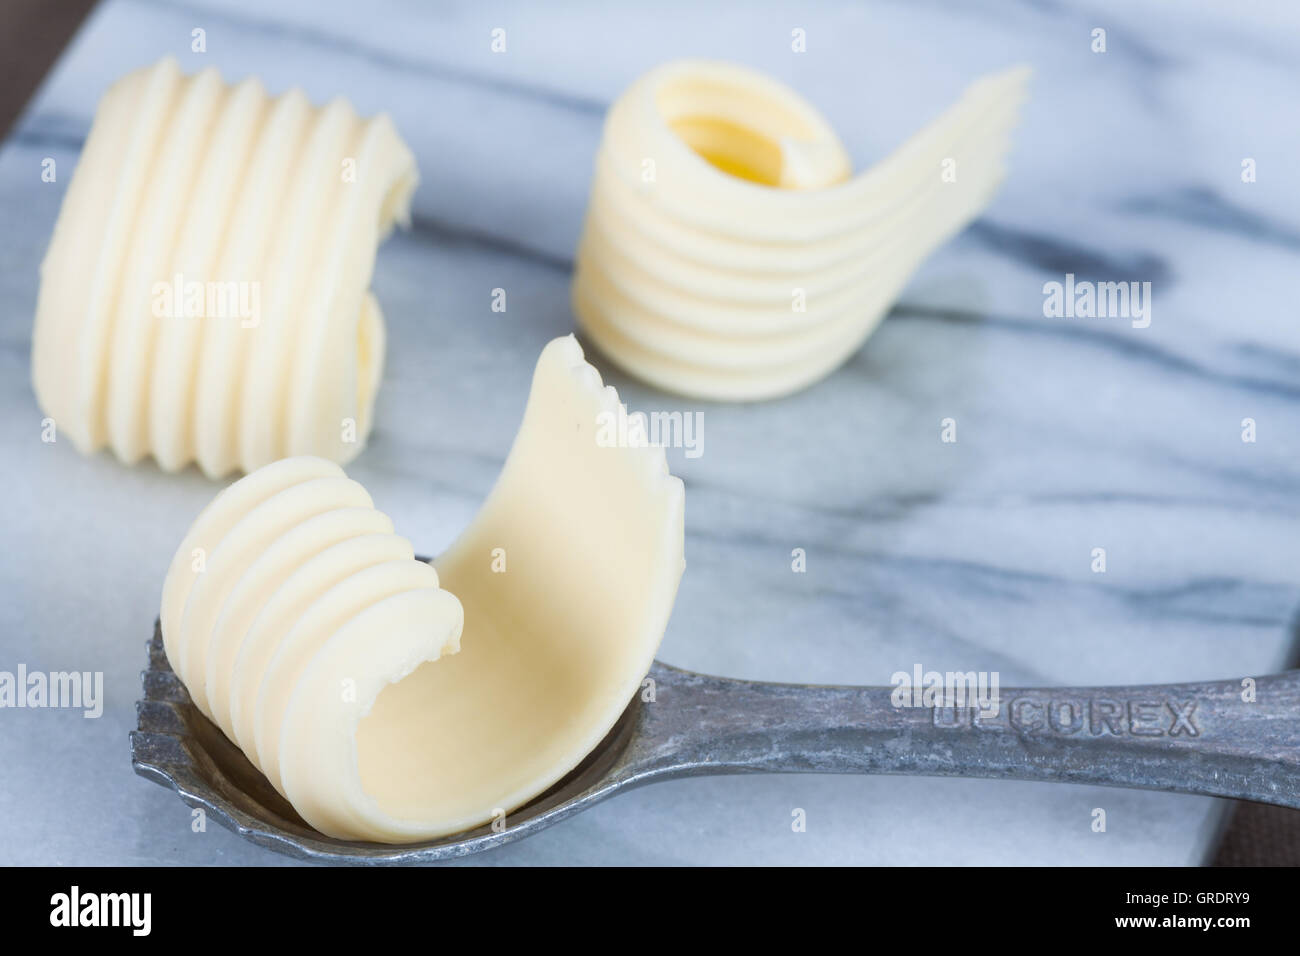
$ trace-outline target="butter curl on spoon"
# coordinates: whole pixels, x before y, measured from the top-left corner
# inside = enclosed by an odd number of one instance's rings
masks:
[[[278,460],[226,488],[200,515],[176,552],[163,588],[160,622],[167,657],[199,709],[234,742],[309,824],[330,837],[403,844],[472,828],[530,801],[578,765],[613,727],[641,685],[664,632],[683,569],[684,489],[668,472],[662,447],[610,447],[597,439],[601,421],[622,411],[614,388],[604,386],[572,336],[551,341],[538,361],[524,418],[502,472],[477,518],[434,566],[421,562],[361,489],[334,463],[310,456]]]

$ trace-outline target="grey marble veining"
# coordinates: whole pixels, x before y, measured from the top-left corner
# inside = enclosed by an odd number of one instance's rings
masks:
[[[780,76],[825,110],[861,168],[883,156],[982,72],[1024,60],[1036,71],[1004,188],[981,220],[927,261],[881,328],[845,367],[801,395],[752,406],[691,403],[628,380],[591,348],[587,354],[633,408],[704,411],[704,455],[668,454],[687,486],[687,570],[660,657],[682,667],[757,679],[885,684],[896,669],[999,670],[1003,683],[1119,683],[1228,677],[1280,669],[1294,646],[1291,621],[1300,601],[1300,328],[1292,283],[1300,256],[1299,9],[1283,3],[1216,11],[1211,5],[874,3],[440,4],[107,0],[91,18],[0,152],[0,527],[0,668],[103,670],[107,703],[98,721],[68,711],[0,711],[0,862],[283,863],[215,827],[197,834],[177,797],[131,775],[126,739],[163,573],[180,534],[216,489],[193,470],[176,477],[43,443],[27,368],[38,265],[100,91],[119,74],[173,52],[188,70],[216,63],[228,78],[258,72],[273,91],[299,84],[317,100],[344,93],[363,111],[388,110],[419,158],[415,228],[381,248],[373,284],[389,323],[389,354],[372,443],[350,470],[423,552],[438,552],[469,521],[506,455],[542,344],[571,330],[568,279],[604,108],[634,77],[661,60],[690,55],[735,59]],[[997,781],[786,777],[675,781],[631,794],[472,863],[1196,863],[1205,858],[1223,807],[1210,799]],[[1043,284],[1070,272],[1081,280],[1151,281],[1153,323],[1043,317]],[[492,28],[507,29],[507,53],[489,52]],[[1092,808],[1107,808],[1108,832],[1090,831]],[[43,157],[57,159],[58,183],[40,181]],[[940,420],[957,420],[958,442],[940,442]],[[508,312],[489,310],[494,287],[508,289]],[[206,30],[208,53],[188,51],[193,28]],[[794,547],[807,549],[808,573],[790,572]],[[790,52],[792,28],[807,30],[808,52]],[[1092,548],[1106,548],[1107,573],[1091,572]],[[1107,29],[1107,53],[1090,51],[1093,28]],[[807,811],[807,833],[790,831],[793,808]],[[1242,419],[1256,420],[1258,441],[1241,441]],[[1257,182],[1241,181],[1244,158],[1255,160]]]

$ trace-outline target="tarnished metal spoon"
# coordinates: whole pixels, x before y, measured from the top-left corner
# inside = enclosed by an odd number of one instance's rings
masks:
[[[323,836],[306,825],[234,745],[195,708],[167,661],[156,625],[132,745],[135,771],[177,791],[182,799],[253,842],[293,856],[334,863],[432,862],[471,854],[527,836],[631,787],[673,777],[760,772],[852,773],[982,777],[1069,782],[1230,797],[1300,808],[1300,669],[1254,679],[1252,697],[1243,680],[1147,686],[1000,690],[997,717],[983,717],[979,705],[898,708],[890,701],[893,688],[777,684],[704,676],[656,662],[651,671],[654,701],[636,697],[597,749],[555,787],[498,823],[424,843],[400,846],[341,841]]]

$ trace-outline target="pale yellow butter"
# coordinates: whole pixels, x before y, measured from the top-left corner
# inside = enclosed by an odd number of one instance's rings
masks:
[[[571,336],[550,342],[539,358],[525,415],[501,475],[478,517],[433,567],[416,560],[411,546],[337,465],[319,458],[289,457],[254,472],[227,488],[204,510],[178,548],[163,588],[161,619],[167,656],[198,705],[314,827],[334,837],[401,843],[461,831],[506,814],[551,787],[594,749],[639,690],[664,632],[683,568],[684,494],[681,481],[669,475],[662,447],[610,447],[598,438],[602,421],[622,408]]]
[[[385,115],[364,120],[342,99],[314,108],[297,89],[272,99],[255,78],[227,86],[214,69],[185,77],[173,58],[121,78],[104,96],[61,210],[43,265],[33,337],[33,384],[42,409],[84,454],[107,446],[125,463],[151,455],[169,472],[195,461],[208,476],[251,470],[287,455],[312,454],[343,462],[357,455],[367,436],[384,356],[384,326],[378,304],[368,290],[377,246],[396,221],[406,221],[417,178],[414,158]]]
[[[573,304],[582,330],[614,360],[636,376],[669,391],[705,399],[762,400],[805,388],[845,361],[874,329],[921,261],[986,207],[998,183],[1028,71],[1020,67],[979,80],[949,109],[884,160],[854,177],[839,138],[817,110],[786,87],[754,71],[721,62],[685,61],[663,65],[641,78],[610,107],[598,156],[573,285]]]

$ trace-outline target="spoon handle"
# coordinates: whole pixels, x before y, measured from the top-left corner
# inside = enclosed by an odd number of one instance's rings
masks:
[[[654,701],[644,694],[639,728],[621,768],[629,784],[665,776],[754,772],[812,772],[986,777],[1071,782],[1222,796],[1300,808],[1300,670],[1255,679],[1126,687],[1001,689],[995,715],[968,696],[968,703],[899,707],[890,699],[896,688],[804,685],[752,682],[701,675],[656,663],[651,672]]]

